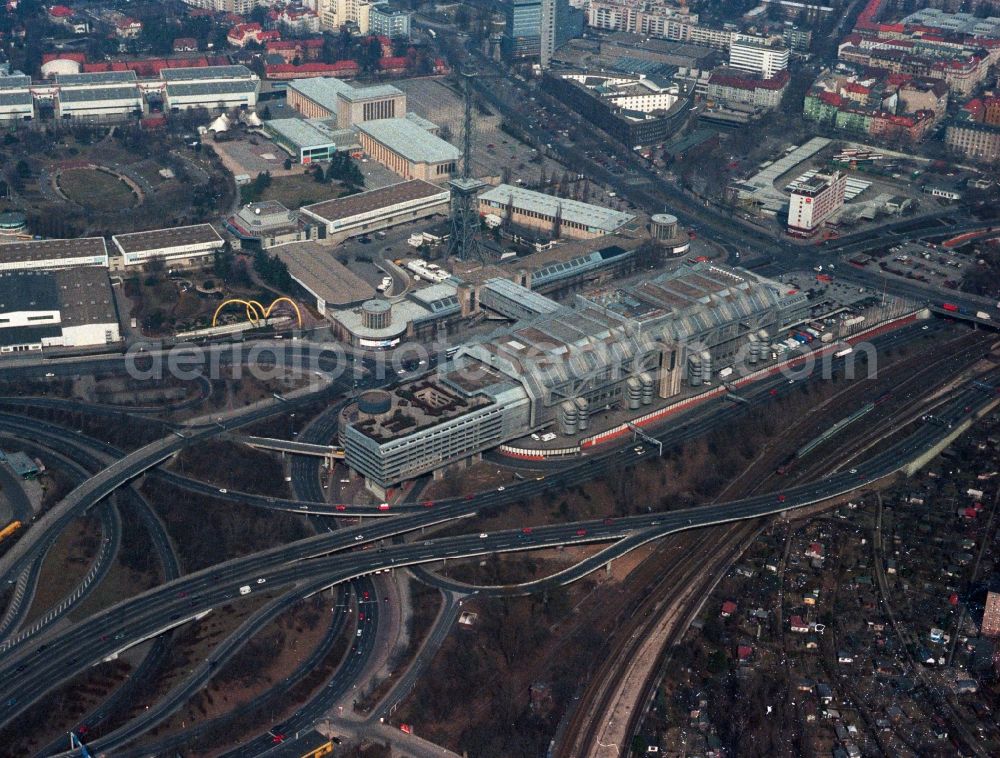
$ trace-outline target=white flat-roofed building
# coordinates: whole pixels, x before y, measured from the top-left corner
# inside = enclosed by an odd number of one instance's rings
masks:
[[[289,118],[285,119],[275,119],[264,122],[264,129],[275,143],[291,155],[296,162],[306,165],[316,161],[329,161],[336,152],[345,152],[352,154],[360,154],[361,148],[357,135],[352,129],[337,129],[334,122],[326,122],[319,119],[311,119]]]
[[[107,271],[96,267],[83,267],[71,269],[0,272],[0,353],[38,351],[48,347],[81,347],[111,344],[120,341],[119,321]]]
[[[53,269],[67,267],[90,266],[102,266],[107,268],[109,264],[107,248],[104,239],[100,237],[91,238],[38,240],[18,242],[0,245],[0,271],[15,271],[35,269]]]
[[[120,264],[124,266],[141,265],[146,264],[155,259],[160,259],[171,264],[181,265],[199,263],[201,259],[211,255],[224,245],[224,240],[210,224],[195,225],[115,235],[112,240],[120,257]]]
[[[449,179],[457,169],[460,153],[457,148],[408,118],[392,118],[364,122],[357,125],[360,143],[366,154],[383,165],[406,179],[422,179],[428,181],[444,181]]]
[[[200,107],[212,110],[227,110],[237,108],[256,108],[260,83],[259,78],[243,65],[166,68],[160,71],[161,80],[165,82],[166,105],[172,109],[183,110]]]
[[[142,97],[138,88],[132,84],[120,86],[90,87],[60,87],[56,103],[56,115],[62,118],[93,118],[120,119],[132,115],[141,114],[143,105]]]
[[[788,68],[789,50],[780,43],[761,37],[750,35],[737,34],[733,38],[729,52],[729,67],[755,73],[765,78],[770,78]]]
[[[548,235],[579,239],[590,239],[613,233],[634,219],[634,215],[578,201],[557,197],[511,185],[501,184],[482,193],[479,197],[479,210],[481,215],[491,213],[506,219],[509,210],[512,215],[511,223],[526,228],[540,231]]]
[[[328,237],[338,235],[344,238],[363,234],[440,213],[447,214],[451,191],[422,180],[413,180],[301,207],[300,212],[305,219],[313,219],[324,227]]]
[[[830,175],[816,174],[805,181],[793,185],[790,198],[787,223],[789,233],[799,236],[810,235],[839,209],[843,206],[847,185],[847,176],[838,171]]]
[[[34,116],[34,101],[30,91],[31,77],[20,72],[8,73],[0,72],[0,122],[5,122],[29,119]]]
[[[411,21],[412,11],[394,8],[385,3],[372,5],[369,16],[369,32],[376,36],[385,36],[391,39],[410,39],[411,33]]]

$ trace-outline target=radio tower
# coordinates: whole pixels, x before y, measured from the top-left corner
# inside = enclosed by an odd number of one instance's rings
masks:
[[[486,264],[489,258],[480,241],[480,221],[477,205],[477,192],[486,184],[471,177],[471,162],[473,127],[472,116],[471,71],[462,72],[464,92],[464,113],[461,176],[449,181],[451,193],[451,217],[452,223],[448,254],[463,260],[478,260]]]

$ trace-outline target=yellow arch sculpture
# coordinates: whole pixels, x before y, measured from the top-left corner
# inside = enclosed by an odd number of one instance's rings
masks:
[[[224,307],[231,304],[239,304],[245,306],[247,319],[254,327],[260,326],[262,322],[269,318],[271,313],[278,303],[285,302],[292,306],[296,314],[298,327],[302,327],[303,323],[300,309],[294,301],[287,297],[282,296],[277,298],[267,307],[255,300],[245,300],[238,298],[227,299],[220,304],[213,315],[212,326],[216,326],[218,316]]]

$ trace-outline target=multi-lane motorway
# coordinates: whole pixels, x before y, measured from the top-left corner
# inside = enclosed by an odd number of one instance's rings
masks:
[[[646,516],[535,527],[529,534],[517,530],[485,535],[467,535],[383,546],[384,538],[413,527],[403,522],[423,521],[425,515],[406,516],[346,529],[215,566],[168,583],[122,603],[68,629],[41,637],[0,661],[0,719],[7,722],[37,698],[73,674],[139,640],[159,632],[173,621],[235,600],[237,586],[264,578],[269,589],[297,584],[308,592],[380,570],[447,559],[584,542],[609,542],[614,544],[546,582],[569,582],[636,547],[671,532],[769,514],[818,502],[853,490],[898,469],[901,464],[950,432],[947,424],[955,424],[996,398],[976,386],[960,391],[946,409],[936,415],[944,424],[923,424],[901,443],[858,466],[858,473],[842,472],[815,483],[797,487],[779,495],[769,494],[723,504]],[[438,510],[440,517],[454,517],[457,504],[443,504]],[[523,589],[540,589],[541,582]],[[525,489],[542,483],[528,482]]]

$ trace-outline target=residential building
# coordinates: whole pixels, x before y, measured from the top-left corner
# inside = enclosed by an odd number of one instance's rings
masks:
[[[741,34],[737,34],[733,38],[729,50],[729,67],[756,74],[767,80],[788,68],[789,50],[774,39]]]
[[[960,119],[955,119],[947,125],[945,135],[945,142],[948,147],[960,153],[970,159],[987,163],[995,163],[1000,162],[1000,126]]]
[[[725,105],[745,105],[764,111],[774,110],[779,107],[791,77],[786,69],[770,78],[762,78],[731,69],[718,69],[710,75],[706,94],[710,100]]]
[[[550,94],[563,100],[578,113],[631,149],[638,145],[649,145],[664,142],[679,129],[687,112],[681,106],[679,92],[673,82],[662,84],[651,78],[642,76],[615,76],[602,73],[586,74],[549,74],[544,77],[543,85]],[[631,110],[622,104],[634,106]]]
[[[556,46],[557,27],[556,22],[556,0],[541,0],[539,56],[540,65],[543,70],[548,68]]]
[[[409,40],[411,36],[411,22],[412,12],[392,7],[386,3],[381,3],[372,6],[369,16],[369,32],[374,35],[383,36],[393,39],[404,39]]]
[[[847,182],[847,176],[838,171],[831,174],[817,174],[805,181],[796,183],[791,192],[787,221],[789,234],[797,236],[810,236],[843,206]]]

